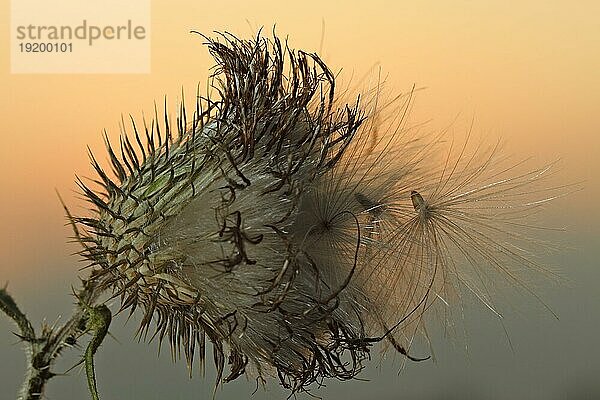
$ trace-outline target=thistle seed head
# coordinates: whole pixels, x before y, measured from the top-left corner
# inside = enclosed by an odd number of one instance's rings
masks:
[[[480,262],[502,269],[503,256],[513,262],[523,261],[519,250],[500,246],[500,258],[494,250],[493,218],[474,205],[506,200],[505,193],[522,190],[523,178],[481,187],[476,184],[488,163],[465,174],[442,174],[442,180],[424,166],[433,146],[403,137],[402,118],[390,120],[390,135],[382,135],[376,102],[341,104],[335,93],[335,76],[317,55],[291,50],[276,37],[241,40],[226,33],[215,38],[204,38],[216,65],[211,85],[218,96],[198,97],[191,118],[183,103],[174,124],[166,115],[139,126],[132,120],[132,134],[122,136],[117,146],[105,140],[112,172],[105,171],[91,154],[100,190],[78,181],[95,214],[77,219],[84,256],[91,262],[93,281],[120,299],[121,309],[142,312],[139,334],[145,337],[154,319],[157,340],[168,340],[175,354],[182,348],[190,369],[195,353],[204,362],[206,338],[212,343],[218,382],[233,380],[248,371],[261,377],[276,375],[283,386],[295,392],[325,378],[351,379],[360,371],[372,345],[387,338],[396,350],[412,359],[405,349],[414,336],[404,326],[422,324],[421,315],[434,301],[465,281],[457,271],[458,260],[452,247],[462,247],[462,254],[474,268]],[[408,109],[410,95],[400,110]],[[226,361],[231,371],[223,377]]]

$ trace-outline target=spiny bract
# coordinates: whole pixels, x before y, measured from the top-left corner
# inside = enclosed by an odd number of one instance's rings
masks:
[[[168,339],[175,353],[181,347],[190,366],[196,351],[203,362],[206,336],[212,344],[219,382],[235,379],[249,369],[258,377],[278,375],[281,384],[295,392],[322,378],[352,379],[361,369],[373,343],[387,339],[397,351],[412,359],[406,351],[413,337],[405,326],[422,324],[421,315],[438,297],[447,299],[452,289],[468,281],[458,270],[459,255],[479,271],[486,263],[503,270],[505,258],[531,266],[520,249],[494,240],[494,233],[506,233],[501,224],[510,222],[510,212],[502,219],[502,209],[513,211],[524,184],[538,178],[544,171],[479,185],[479,178],[489,168],[490,160],[475,166],[472,158],[464,165],[446,160],[446,168],[437,173],[429,168],[433,146],[406,136],[401,123],[410,99],[401,106],[399,116],[388,123],[387,135],[380,135],[383,123],[375,100],[342,104],[336,96],[334,75],[317,55],[288,49],[277,37],[241,40],[225,33],[216,39],[205,38],[217,65],[211,84],[218,96],[199,97],[189,122],[182,104],[174,133],[168,117],[138,127],[132,119],[133,136],[122,135],[118,148],[106,140],[113,173],[106,173],[92,156],[102,189],[96,190],[80,181],[82,190],[95,209],[95,215],[74,219],[82,227],[79,239],[90,262],[94,282],[121,300],[121,309],[144,310],[139,334],[145,335],[154,319],[159,340]],[[226,357],[232,371],[223,379]],[[458,168],[472,172],[458,175]]]

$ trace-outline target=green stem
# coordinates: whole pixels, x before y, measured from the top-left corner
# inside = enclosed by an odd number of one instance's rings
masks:
[[[17,335],[25,344],[26,360],[26,374],[17,398],[19,400],[37,400],[42,399],[46,384],[56,374],[51,371],[51,366],[69,341],[68,337],[75,337],[82,333],[82,328],[88,320],[88,307],[83,304],[94,304],[101,291],[90,281],[83,280],[83,288],[77,295],[79,302],[70,319],[61,328],[53,329],[44,325],[38,337],[31,323],[23,312],[19,308],[11,295],[7,292],[6,287],[0,289],[0,310],[15,322],[20,331]]]
[[[93,332],[92,338],[88,346],[87,346],[84,358],[85,360],[85,366],[88,384],[89,389],[93,400],[99,400],[94,368],[93,358],[98,348],[103,341],[108,331],[111,321],[112,316],[110,311],[106,305],[100,305],[92,308],[88,308],[88,313],[89,317],[87,325],[88,329]]]

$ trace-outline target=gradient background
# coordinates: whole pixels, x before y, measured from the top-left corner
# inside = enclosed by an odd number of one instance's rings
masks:
[[[467,334],[444,338],[442,332],[433,333],[437,361],[407,365],[399,375],[402,358],[392,355],[380,362],[377,353],[362,377],[370,381],[331,382],[314,393],[325,398],[448,399],[555,399],[600,398],[600,344],[600,272],[597,267],[600,254],[598,198],[600,194],[600,2],[530,1],[514,6],[504,1],[386,1],[350,2],[301,1],[284,4],[274,1],[248,2],[152,1],[152,74],[137,75],[10,75],[8,39],[10,5],[4,0],[1,10],[0,87],[1,132],[0,165],[0,283],[9,282],[10,291],[35,323],[46,317],[52,323],[61,312],[67,314],[73,301],[68,294],[81,264],[71,253],[78,248],[65,242],[70,233],[54,189],[58,189],[75,213],[81,213],[83,205],[75,192],[74,175],[92,176],[86,154],[86,144],[102,155],[101,129],[116,137],[120,115],[151,113],[154,100],[161,102],[165,94],[174,106],[183,88],[191,99],[198,82],[204,84],[211,63],[199,37],[187,33],[191,28],[204,32],[223,29],[247,38],[261,25],[269,32],[274,23],[280,36],[289,35],[291,47],[319,51],[324,26],[322,54],[334,71],[343,67],[344,78],[375,77],[380,64],[389,89],[406,92],[414,85],[428,88],[418,93],[412,113],[412,121],[428,121],[431,131],[452,125],[453,132],[462,133],[474,117],[476,133],[493,141],[500,136],[507,142],[506,151],[520,158],[533,156],[538,164],[561,158],[561,183],[582,182],[583,189],[553,203],[544,215],[547,226],[565,226],[568,233],[552,237],[561,250],[540,256],[545,264],[560,266],[570,282],[556,287],[548,285],[538,292],[560,317],[558,321],[530,301],[514,300],[514,312],[503,321],[515,351],[510,349],[502,325],[479,305],[470,306],[464,323]],[[214,377],[210,364],[205,378],[188,379],[183,361],[172,365],[166,351],[157,359],[155,344],[135,343],[131,338],[136,325],[118,317],[111,328],[120,343],[108,338],[99,355],[96,369],[103,399],[210,399]],[[23,371],[24,359],[7,319],[0,316],[0,399],[13,399]],[[88,398],[83,375],[73,371],[72,376],[51,381],[47,394],[49,400]],[[241,378],[218,392],[219,399],[248,398],[256,385]],[[252,398],[285,398],[286,394],[272,384],[265,391],[260,389]],[[66,370],[73,357],[60,365]]]

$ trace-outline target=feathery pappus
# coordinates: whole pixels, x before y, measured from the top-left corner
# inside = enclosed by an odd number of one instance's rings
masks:
[[[463,285],[493,309],[493,299],[485,285],[492,272],[527,290],[514,269],[540,269],[522,244],[528,240],[521,232],[527,216],[553,197],[547,191],[530,189],[550,172],[548,167],[523,174],[496,168],[497,151],[460,152],[434,163],[438,142],[415,137],[402,125],[412,96],[403,97],[395,115],[386,120],[379,102],[362,95],[346,104],[336,92],[336,77],[318,55],[292,50],[277,37],[246,40],[219,33],[215,38],[203,37],[217,65],[211,82],[216,96],[199,97],[192,112],[182,104],[175,122],[157,112],[151,122],[136,123],[132,118],[131,133],[122,135],[117,146],[106,139],[110,170],[105,169],[90,155],[98,177],[92,185],[78,181],[95,214],[72,219],[81,227],[79,237],[95,283],[119,298],[121,309],[142,314],[139,334],[145,337],[152,326],[157,340],[170,342],[174,356],[182,349],[190,369],[195,356],[204,362],[207,340],[212,344],[218,383],[230,381],[246,373],[259,378],[278,377],[280,384],[294,393],[326,378],[352,379],[360,372],[374,344],[385,341],[408,359],[420,360],[408,351],[412,340],[424,327],[423,315],[435,302],[448,302]]]

